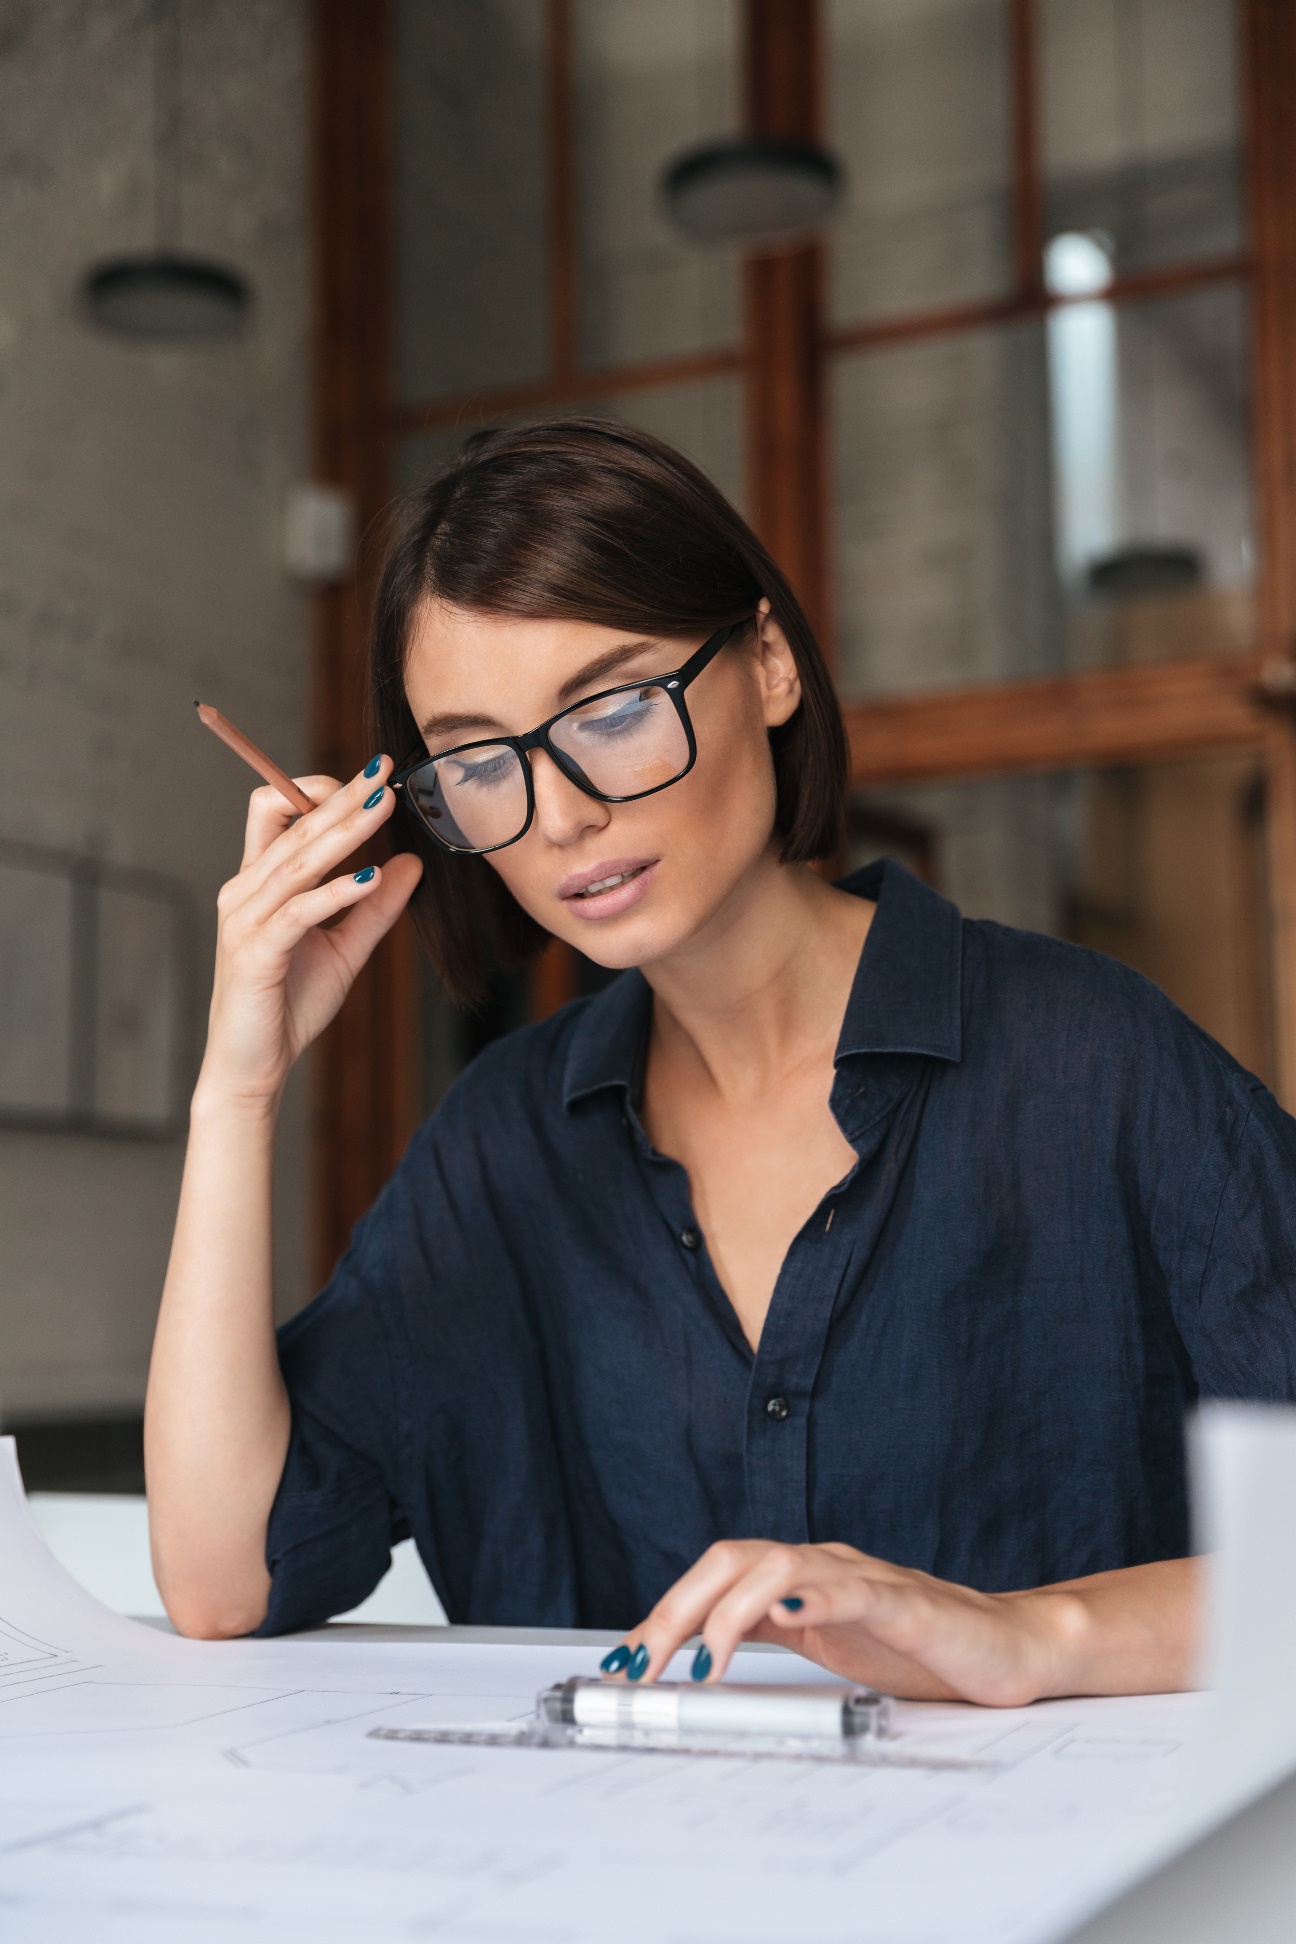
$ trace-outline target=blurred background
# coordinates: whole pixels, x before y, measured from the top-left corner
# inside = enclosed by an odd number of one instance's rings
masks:
[[[364,760],[359,678],[375,525],[397,491],[426,477],[477,427],[581,408],[619,415],[681,445],[736,501],[789,571],[834,663],[853,738],[849,865],[892,853],[971,913],[1081,941],[1135,965],[1296,1106],[1296,123],[1296,20],[1280,0],[0,0],[0,1427],[15,1431],[30,1486],[67,1494],[140,1490],[140,1407],[206,1004],[217,885],[236,868],[248,776],[194,721],[193,698],[214,702],[288,768],[347,775]],[[280,1305],[287,1314],[317,1287],[418,1120],[485,1040],[598,984],[598,971],[557,946],[470,1019],[451,1010],[403,933],[390,940],[293,1086],[284,1112],[276,1221]]]

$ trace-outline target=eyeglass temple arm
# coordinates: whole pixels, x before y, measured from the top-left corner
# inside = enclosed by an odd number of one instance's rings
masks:
[[[710,636],[679,670],[675,679],[668,687],[689,685],[721,650],[744,623],[736,622],[718,630]]]

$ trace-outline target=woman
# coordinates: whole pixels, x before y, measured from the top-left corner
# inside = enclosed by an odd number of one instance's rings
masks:
[[[157,1579],[178,1626],[211,1637],[312,1625],[364,1598],[410,1531],[452,1619],[627,1628],[607,1672],[650,1681],[696,1632],[695,1678],[718,1679],[741,1638],[779,1639],[841,1674],[899,1693],[1015,1705],[1043,1695],[1177,1689],[1194,1669],[1196,1577],[1188,1549],[1182,1422],[1198,1394],[1290,1399],[1296,1362],[1296,1129],[1263,1088],[1132,971],[1060,942],[973,922],[890,863],[833,887],[810,866],[838,849],[845,770],[842,724],[811,632],[786,581],[739,517],[687,461],[629,427],[575,421],[483,436],[406,507],[378,593],[371,675],[379,754],[352,782],[304,778],[318,809],[297,821],[273,789],[253,793],[242,870],[222,891],[215,990],[147,1402],[147,1452]],[[472,1000],[489,959],[519,960],[554,933],[625,977],[479,1057],[419,1134],[322,1295],[274,1338],[270,1263],[271,1160],[276,1108],[290,1066],[335,1013],[365,958],[407,903],[452,995]],[[399,851],[381,870],[343,868],[393,815]]]

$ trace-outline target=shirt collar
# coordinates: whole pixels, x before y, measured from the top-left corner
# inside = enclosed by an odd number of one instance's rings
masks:
[[[620,1088],[633,1096],[639,1076],[650,1016],[651,990],[640,971],[627,970],[587,1003],[574,1031],[566,1060],[563,1097],[566,1108],[585,1096],[607,1088]]]
[[[918,1053],[957,1062],[961,1054],[961,917],[956,908],[889,858],[842,879],[840,888],[878,903],[848,1001],[834,1059],[877,1053]],[[603,1089],[618,1088],[633,1096],[640,1077],[652,992],[640,971],[630,969],[588,1003],[575,1028],[565,1065],[564,1106]]]
[[[956,907],[888,857],[841,880],[840,889],[877,901],[877,910],[866,941],[847,1006],[835,1055],[837,1061],[856,1054],[915,1053],[957,1062],[961,1058],[962,978],[962,918]]]

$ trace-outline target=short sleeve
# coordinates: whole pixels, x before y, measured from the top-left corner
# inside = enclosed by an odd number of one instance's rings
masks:
[[[270,1604],[259,1633],[276,1634],[318,1625],[363,1601],[389,1568],[392,1545],[409,1532],[395,1501],[388,1445],[395,1405],[382,1307],[362,1273],[361,1258],[378,1240],[371,1233],[345,1255],[327,1288],[279,1333],[280,1363],[293,1411],[290,1444],[267,1530],[267,1564],[272,1580]],[[366,1226],[380,1222],[377,1210]]]
[[[1296,1124],[1259,1083],[1251,1083],[1247,1107],[1213,1216],[1191,1349],[1197,1385],[1204,1396],[1261,1401],[1296,1401]]]
[[[532,1231],[552,1210],[552,1190],[538,1174],[537,1156],[546,1150],[544,1110],[526,1083],[527,1035],[480,1056],[418,1132],[321,1294],[279,1332],[279,1359],[293,1415],[290,1444],[267,1531],[267,1562],[273,1585],[262,1634],[315,1626],[363,1601],[388,1569],[393,1542],[411,1535],[444,1608],[454,1619],[509,1624],[540,1614],[551,1624],[570,1624],[577,1598],[563,1468],[525,1271]]]

